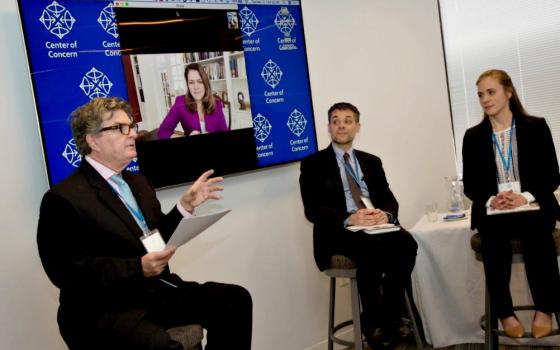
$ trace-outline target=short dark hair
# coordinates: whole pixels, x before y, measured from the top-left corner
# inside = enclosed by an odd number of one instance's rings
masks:
[[[330,107],[328,111],[328,120],[330,124],[331,118],[331,113],[335,110],[349,110],[353,112],[355,116],[356,122],[357,123],[359,123],[360,115],[360,113],[356,106],[350,103],[346,102],[337,102]]]
[[[132,121],[132,113],[130,105],[123,99],[115,97],[103,97],[93,99],[73,111],[70,115],[70,122],[73,136],[78,150],[82,156],[90,154],[91,150],[86,140],[86,135],[98,133],[104,120],[110,119],[116,110],[124,110]],[[109,114],[108,118],[105,116]]]

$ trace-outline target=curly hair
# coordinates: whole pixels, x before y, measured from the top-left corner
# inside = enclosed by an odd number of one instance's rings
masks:
[[[102,98],[96,98],[81,106],[74,110],[70,115],[70,122],[73,136],[78,150],[82,156],[90,154],[91,150],[86,140],[86,135],[98,133],[104,120],[111,119],[116,110],[124,110],[132,121],[132,111],[130,105],[123,99],[116,97],[104,97]]]

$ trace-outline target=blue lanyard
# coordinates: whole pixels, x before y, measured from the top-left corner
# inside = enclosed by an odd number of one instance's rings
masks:
[[[498,141],[497,140],[495,133],[493,131],[492,136],[493,142],[497,149],[503,166],[507,177],[509,178],[508,174],[509,174],[510,169],[511,165],[512,153],[512,136],[513,130],[515,127],[515,121],[513,117],[512,119],[512,124],[510,129],[509,142],[508,154],[507,156],[508,158],[506,162],[506,160],[503,152]]]
[[[136,210],[132,207],[131,207],[120,193],[111,186],[111,187],[125,205],[131,214],[134,216],[142,230],[144,235],[146,235],[149,233],[149,229],[142,213],[139,208]]]

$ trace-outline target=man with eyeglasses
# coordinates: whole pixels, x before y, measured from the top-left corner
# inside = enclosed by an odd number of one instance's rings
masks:
[[[58,321],[61,334],[70,349],[121,349],[149,350],[183,349],[181,344],[171,339],[166,329],[193,323],[201,324],[207,331],[207,349],[230,349],[233,342],[236,349],[250,349],[252,328],[252,302],[249,292],[240,286],[210,282],[202,284],[183,281],[169,270],[168,263],[175,252],[175,247],[149,253],[144,248],[142,237],[160,235],[165,242],[170,237],[182,218],[191,216],[196,207],[208,200],[221,198],[217,193],[223,189],[218,183],[223,179],[219,177],[211,178],[212,170],[205,172],[183,194],[175,207],[167,214],[162,213],[155,191],[145,177],[124,170],[136,155],[135,141],[139,127],[133,122],[129,105],[119,98],[97,98],[76,109],[71,115],[71,123],[74,139],[83,159],[77,170],[65,180],[48,191],[44,196],[41,205],[37,237],[40,257],[48,277],[60,290],[60,306],[58,312]]]
[[[362,309],[361,320],[361,330],[372,350],[394,349],[396,342],[401,341],[401,327],[400,313],[403,308],[404,291],[415,263],[417,244],[409,232],[398,227],[392,232],[369,234],[359,228],[390,223],[398,224],[398,203],[388,184],[380,157],[354,148],[354,140],[360,130],[360,113],[356,106],[347,102],[338,102],[328,109],[328,131],[332,142],[328,147],[306,158],[301,162],[300,187],[306,218],[313,223],[314,257],[320,271],[331,268],[332,256],[342,255],[352,260],[356,266],[356,276]]]

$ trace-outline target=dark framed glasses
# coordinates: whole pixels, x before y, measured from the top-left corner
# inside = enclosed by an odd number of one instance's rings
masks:
[[[139,125],[135,123],[131,123],[133,124],[118,124],[111,126],[101,128],[98,132],[99,133],[106,131],[112,130],[116,130],[118,129],[122,135],[129,135],[131,130],[134,130],[137,134],[139,129]]]

